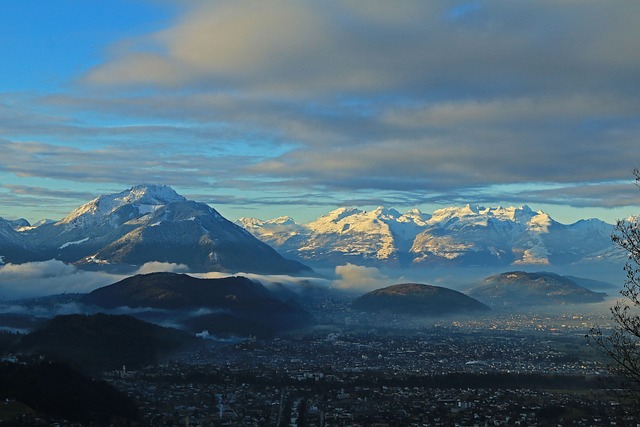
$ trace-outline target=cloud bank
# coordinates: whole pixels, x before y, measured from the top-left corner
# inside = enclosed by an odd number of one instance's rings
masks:
[[[159,272],[182,273],[189,273],[189,268],[187,265],[174,263],[162,262],[154,261],[152,262],[148,262],[142,265],[134,274],[146,274]]]
[[[0,301],[8,301],[20,299],[31,298],[67,293],[87,293],[104,286],[110,285],[133,275],[160,272],[187,273],[194,277],[205,278],[221,278],[238,275],[263,283],[268,287],[275,284],[283,285],[292,291],[300,291],[307,286],[315,286],[327,289],[331,286],[331,280],[315,277],[299,277],[283,275],[264,275],[239,272],[234,274],[222,272],[190,273],[187,265],[161,262],[147,262],[136,271],[126,275],[112,274],[101,271],[90,271],[80,270],[73,266],[57,260],[50,260],[41,262],[32,262],[20,264],[0,264]]]
[[[0,266],[0,299],[7,300],[36,297],[64,293],[85,293],[120,280],[125,277],[101,272],[92,272],[79,270],[72,266],[57,260],[50,260],[42,262],[32,262],[21,264],[5,264]]]
[[[392,285],[390,278],[383,274],[376,267],[370,267],[360,266],[348,263],[348,264],[336,267],[335,272],[338,277],[334,282],[333,287],[342,290],[360,292],[367,292],[384,287]]]

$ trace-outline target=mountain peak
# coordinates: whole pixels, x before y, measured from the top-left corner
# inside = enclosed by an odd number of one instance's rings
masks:
[[[106,217],[125,205],[131,205],[136,206],[148,213],[158,206],[162,206],[170,203],[187,201],[187,199],[177,193],[170,187],[165,185],[149,184],[139,184],[119,193],[103,195],[76,209],[59,222],[63,224],[75,223],[76,226],[86,222],[93,223],[98,219]]]
[[[357,214],[363,212],[358,209],[351,207],[341,207],[334,210],[318,218],[315,222],[332,222],[336,223],[345,218],[352,215]]]
[[[163,185],[141,184],[115,194],[102,195],[71,212],[67,217],[56,223],[36,228],[26,236],[37,242],[32,245],[49,257],[88,266],[111,265],[115,268],[127,268],[153,262],[183,264],[194,271],[246,271],[254,273],[284,274],[308,270],[306,266],[284,258],[268,245],[257,239],[243,228],[230,222],[205,203],[188,200],[174,191],[171,187]]]
[[[184,201],[187,199],[180,195],[170,186],[157,184],[142,184],[131,187],[130,189],[118,194],[123,202],[156,205],[166,204],[174,202]]]
[[[388,208],[384,206],[379,206],[374,210],[371,212],[376,216],[385,216],[389,217],[396,218],[400,217],[401,215],[397,210],[392,208]]]
[[[280,216],[270,221],[271,223],[279,225],[294,225],[296,224],[293,218],[289,216]]]
[[[467,204],[463,209],[463,211],[468,212],[474,213],[475,214],[479,214],[480,210],[485,210],[485,208],[480,206],[476,205]]]
[[[518,207],[511,206],[507,207],[500,206],[496,207],[487,207],[467,204],[465,207],[449,207],[436,210],[433,214],[433,222],[440,221],[445,221],[454,218],[466,218],[471,220],[486,219],[490,217],[499,219],[505,221],[513,221],[517,222],[522,221],[525,223],[537,214],[526,205]]]

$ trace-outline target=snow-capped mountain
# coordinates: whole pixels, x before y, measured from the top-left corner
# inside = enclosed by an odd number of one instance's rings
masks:
[[[14,229],[14,230],[19,231],[24,228],[26,227],[30,227],[31,225],[27,220],[23,218],[19,218],[19,219],[7,221]]]
[[[12,262],[19,258],[16,253],[17,250],[24,251],[24,240],[21,234],[16,231],[12,223],[4,219],[0,218],[0,266],[6,262]]]
[[[407,266],[412,265],[476,265],[480,266],[521,265],[563,265],[577,263],[601,253],[617,254],[612,248],[610,237],[613,226],[597,219],[583,220],[567,225],[557,222],[544,212],[531,210],[528,206],[514,207],[482,207],[468,205],[437,210],[431,216],[414,209],[402,214],[395,210],[381,207],[369,212],[351,208],[339,208],[305,225],[296,224],[288,216],[286,220],[262,221],[243,217],[238,222],[255,235],[288,256],[316,264],[342,264],[349,262],[367,265]],[[609,255],[602,255],[600,261],[611,259]]]
[[[63,225],[66,232],[76,229],[94,229],[105,226],[114,228],[134,217],[144,215],[152,212],[167,204],[187,201],[184,197],[177,194],[171,187],[160,185],[138,185],[120,193],[109,195],[103,195],[76,209],[57,224]]]
[[[55,258],[68,262],[76,262],[84,257],[93,255],[101,248],[122,237],[137,227],[134,223],[136,219],[144,217],[155,210],[172,203],[186,201],[184,197],[180,196],[170,187],[158,185],[139,185],[117,194],[103,195],[77,208],[59,222],[45,223],[36,228],[23,230],[23,234],[27,236],[30,247],[42,260]]]
[[[21,235],[16,231],[12,222],[4,219],[0,218],[0,241],[4,241],[8,242],[10,241],[14,242],[21,239]]]
[[[243,217],[237,222],[262,240],[279,249],[282,253],[321,264],[340,264],[346,262],[370,264],[378,262],[397,265],[403,262],[402,258],[407,252],[416,236],[425,226],[430,217],[416,209],[402,215],[397,210],[380,207],[369,212],[351,208],[339,208],[305,225],[300,225],[289,219],[285,222],[261,221]]]
[[[559,224],[543,211],[534,212],[528,206],[487,208],[467,205],[463,208],[447,208],[435,212],[426,229],[418,235],[411,249],[415,263],[441,262],[447,260],[480,265],[531,265],[568,264],[576,262],[589,254],[600,251],[611,246],[610,234],[613,226],[598,220],[581,221],[570,225]]]
[[[6,262],[22,262],[55,259],[87,266],[136,266],[152,261],[186,264],[194,271],[243,271],[263,273],[289,273],[306,269],[300,262],[321,267],[332,267],[349,263],[374,266],[422,266],[445,265],[457,266],[580,265],[608,262],[620,264],[625,255],[611,243],[612,225],[596,219],[583,220],[567,225],[559,223],[545,213],[527,207],[484,207],[468,205],[437,210],[430,215],[414,209],[402,214],[394,209],[379,207],[370,211],[348,208],[337,209],[306,224],[299,224],[287,216],[267,221],[245,217],[233,224],[208,205],[188,200],[169,187],[160,185],[140,185],[119,193],[101,196],[76,209],[60,221],[29,225],[22,221],[0,221],[0,257]],[[285,260],[280,254],[297,261]]]
[[[137,266],[153,261],[185,264],[195,271],[243,271],[261,273],[290,273],[306,269],[302,264],[285,259],[269,246],[256,238],[245,230],[222,217],[216,210],[205,204],[188,200],[166,185],[139,185],[120,193],[101,196],[76,209],[60,221],[53,223],[46,223],[22,233],[28,247],[39,260],[56,259],[88,266],[99,265]]]
[[[8,221],[0,218],[0,266],[6,262],[23,262],[30,259],[31,255],[26,247],[26,241],[23,235],[14,229],[20,225],[14,221]]]
[[[32,230],[41,226],[47,224],[55,223],[57,221],[50,219],[42,219],[31,225],[27,220],[19,220],[14,227],[15,230],[19,232],[23,232],[27,231]]]

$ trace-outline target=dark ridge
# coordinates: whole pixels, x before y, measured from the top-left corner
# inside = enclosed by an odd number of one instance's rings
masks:
[[[136,275],[111,285],[96,290],[81,298],[81,302],[105,308],[112,308],[124,306],[135,308],[146,307],[169,310],[194,311],[207,308],[204,313],[188,315],[188,319],[180,323],[187,329],[193,332],[212,329],[231,334],[246,331],[255,335],[263,335],[307,326],[312,323],[312,318],[306,311],[292,302],[285,302],[259,283],[243,277],[231,277],[215,279],[198,279],[185,274],[165,273],[154,273],[143,275]],[[232,321],[235,317],[237,324]]]

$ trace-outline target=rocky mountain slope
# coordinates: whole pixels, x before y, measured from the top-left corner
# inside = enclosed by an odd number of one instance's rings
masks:
[[[24,255],[20,257],[20,261],[56,259],[89,267],[104,267],[108,266],[133,267],[152,261],[184,264],[194,271],[212,271],[268,273],[279,274],[300,272],[309,268],[297,262],[285,259],[269,246],[241,228],[222,217],[217,211],[206,204],[187,200],[168,186],[154,185],[139,185],[120,193],[101,196],[76,209],[63,219],[54,223],[46,222],[37,227],[21,227],[22,232],[17,232],[5,223],[0,223],[0,254],[10,263],[15,257],[16,247],[23,248]]]
[[[307,224],[296,224],[289,216],[267,222],[245,217],[237,223],[287,256],[315,265],[325,265],[351,263],[365,265],[403,266],[430,266],[434,265],[467,266],[552,265],[575,264],[589,260],[597,262],[620,261],[620,251],[613,248],[610,238],[613,226],[597,219],[582,220],[568,225],[557,222],[544,212],[531,210],[528,206],[487,208],[467,205],[461,208],[453,207],[437,210],[431,216],[414,209],[402,214],[395,210],[381,207],[369,212],[355,209],[340,208]]]
[[[26,240],[22,234],[16,230],[18,224],[0,218],[0,265],[11,262],[14,263],[19,263],[24,262],[32,258],[33,254],[27,249],[27,244]]]

